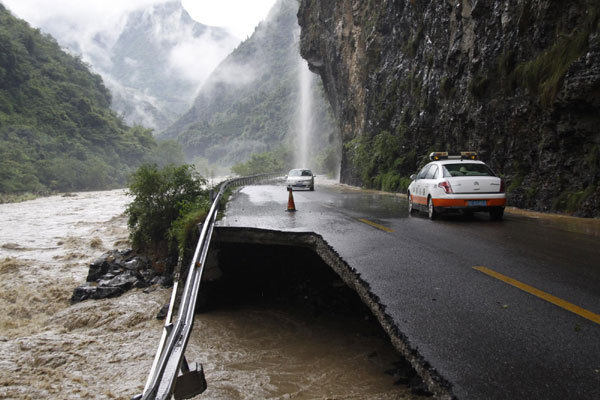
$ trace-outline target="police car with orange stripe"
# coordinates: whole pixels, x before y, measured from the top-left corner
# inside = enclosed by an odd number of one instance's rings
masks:
[[[447,152],[435,152],[430,154],[430,161],[418,174],[410,176],[412,181],[408,188],[409,211],[411,214],[419,210],[426,211],[430,219],[435,219],[441,212],[462,212],[466,214],[482,211],[489,212],[491,220],[502,220],[506,203],[506,194],[503,180],[494,173],[486,164],[479,160],[476,152],[463,152],[456,156],[449,156]]]

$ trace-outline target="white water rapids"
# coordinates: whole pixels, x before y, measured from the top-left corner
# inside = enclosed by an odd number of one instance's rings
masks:
[[[68,197],[54,196],[21,203],[0,205],[0,399],[128,399],[142,391],[161,332],[162,322],[155,319],[156,313],[169,298],[170,290],[158,288],[150,293],[135,289],[118,298],[70,304],[69,300],[74,288],[85,281],[89,263],[108,249],[127,249],[126,219],[122,214],[128,200],[123,191],[81,193]],[[209,388],[199,399],[386,399],[411,398],[406,388],[393,385],[394,378],[383,373],[397,359],[389,344],[359,328],[348,329],[349,321],[306,321],[302,316],[277,309],[244,307],[199,314],[186,354],[189,361],[198,361],[204,365]]]

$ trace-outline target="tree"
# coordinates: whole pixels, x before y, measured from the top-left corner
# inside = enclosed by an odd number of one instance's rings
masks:
[[[130,232],[130,237],[134,250],[140,251],[159,256],[172,255],[177,252],[177,246],[176,237],[170,229],[177,220],[207,204],[208,193],[205,187],[206,183],[205,179],[199,176],[192,165],[185,165],[179,166],[169,165],[159,170],[157,165],[142,165],[132,176],[129,186],[129,194],[135,198],[128,206],[126,210]]]

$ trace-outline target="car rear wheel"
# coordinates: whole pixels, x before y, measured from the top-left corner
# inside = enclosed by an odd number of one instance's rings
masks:
[[[408,211],[410,215],[415,214],[417,210],[415,209],[412,197],[409,191],[408,194]]]
[[[438,216],[438,212],[436,211],[431,197],[428,197],[428,216],[430,220],[435,220]]]
[[[502,220],[503,219],[504,209],[502,208],[496,208],[491,210],[490,211],[490,216],[491,220],[498,221]]]

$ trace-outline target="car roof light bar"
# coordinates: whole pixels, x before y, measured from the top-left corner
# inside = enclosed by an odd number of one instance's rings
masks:
[[[465,159],[476,160],[478,159],[478,155],[477,152],[467,151],[463,152],[461,152],[461,159]]]
[[[464,159],[473,160],[478,160],[479,158],[477,152],[469,151],[464,151],[457,155],[449,155],[448,152],[434,152],[430,153],[429,158],[433,161],[437,161],[445,159],[455,159],[466,160]]]
[[[429,157],[431,160],[435,161],[448,158],[448,153],[446,152],[432,152]]]

